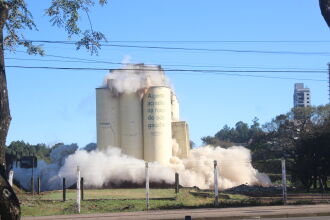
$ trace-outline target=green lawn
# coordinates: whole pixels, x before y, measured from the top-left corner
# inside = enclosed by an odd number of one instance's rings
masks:
[[[102,190],[84,190],[84,198],[87,200],[94,199],[92,200],[99,199],[105,199],[103,200],[112,199],[143,199],[146,197],[146,193],[144,189],[106,189]],[[150,198],[175,198],[175,193],[173,189],[150,189]],[[44,200],[62,200],[63,196],[62,195],[62,191],[53,191],[49,192],[45,192],[40,196],[37,195],[37,198]],[[66,196],[67,200],[76,200],[77,195],[75,190],[67,190]]]
[[[85,190],[85,201],[81,201],[81,213],[99,213],[114,212],[137,211],[146,210],[145,191],[144,189],[107,189],[105,190]],[[22,214],[24,216],[56,215],[63,214],[72,214],[76,213],[76,207],[75,202],[76,194],[74,190],[68,190],[67,196],[68,201],[62,203],[62,191],[56,191],[41,193],[43,194],[33,196],[29,194],[20,193],[19,196],[21,202]],[[196,194],[197,191],[192,189],[181,189],[179,194],[176,196],[173,189],[151,189],[150,194],[150,209],[157,210],[161,209],[182,208],[213,207],[213,203],[214,201],[212,193],[204,193]],[[229,204],[240,206],[248,200],[247,196],[231,195],[222,195],[220,201],[222,205],[226,206]]]

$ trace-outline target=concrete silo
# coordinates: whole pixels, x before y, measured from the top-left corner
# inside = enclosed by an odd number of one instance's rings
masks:
[[[179,121],[180,118],[179,113],[179,103],[176,96],[174,92],[172,92],[171,95],[171,100],[172,116],[172,121]]]
[[[170,159],[172,155],[172,141],[171,118],[171,89],[167,87],[158,86],[160,87],[150,87],[145,95],[143,99],[143,110],[144,152],[144,159],[147,161],[156,161],[164,165],[168,164]]]
[[[140,98],[137,93],[124,93],[119,96],[120,116],[119,114],[120,122],[120,142],[123,153],[134,157],[139,159],[143,159],[143,142],[142,109],[142,102]]]
[[[97,143],[98,149],[102,150],[106,150],[107,146],[115,146],[120,147],[119,132],[119,101],[117,97],[114,97],[110,90],[107,88],[96,88],[96,112],[97,134]]]

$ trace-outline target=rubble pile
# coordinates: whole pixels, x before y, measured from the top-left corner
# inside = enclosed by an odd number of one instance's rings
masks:
[[[282,188],[277,186],[272,186],[266,187],[254,185],[254,186],[242,184],[238,186],[230,188],[224,191],[226,193],[236,194],[240,194],[252,196],[263,196],[270,195],[279,194],[282,192]]]

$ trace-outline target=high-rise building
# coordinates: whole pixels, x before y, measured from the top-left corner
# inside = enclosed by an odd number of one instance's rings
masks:
[[[295,83],[294,88],[294,97],[293,95],[294,101],[294,107],[306,107],[311,106],[311,93],[309,88],[306,87],[305,88],[303,83]]]

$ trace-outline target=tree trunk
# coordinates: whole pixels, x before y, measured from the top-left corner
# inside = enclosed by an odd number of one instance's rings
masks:
[[[7,180],[5,166],[5,148],[6,140],[11,119],[9,107],[7,87],[4,58],[3,35],[3,31],[4,25],[8,17],[8,6],[4,0],[0,0],[0,43],[1,41],[0,50],[0,219],[12,220],[16,219],[20,219],[20,209],[19,202],[12,188],[9,184]]]
[[[5,147],[7,135],[11,119],[9,106],[8,95],[6,77],[5,69],[4,56],[4,50],[2,42],[3,42],[3,28],[5,23],[7,19],[8,11],[8,7],[1,0],[0,5],[0,43],[1,41],[0,50],[0,164],[4,166],[5,166]]]

